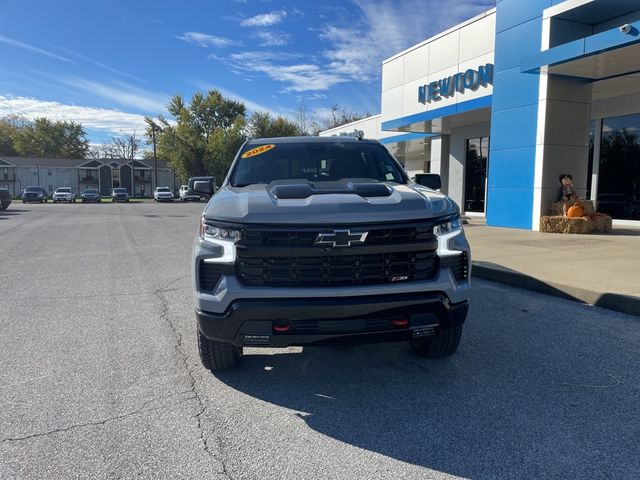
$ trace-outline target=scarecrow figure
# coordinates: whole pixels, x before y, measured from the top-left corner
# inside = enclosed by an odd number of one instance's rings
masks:
[[[560,174],[559,179],[561,186],[561,195],[560,199],[563,203],[563,208],[564,216],[566,217],[569,208],[577,202],[578,198],[573,186],[572,180],[572,176],[569,174]]]

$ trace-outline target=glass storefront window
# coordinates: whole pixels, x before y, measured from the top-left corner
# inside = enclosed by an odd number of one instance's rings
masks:
[[[640,114],[615,117],[603,119],[598,180],[598,194],[597,199],[599,211],[610,214],[614,219],[640,220]]]
[[[466,144],[465,186],[464,189],[464,211],[483,213],[485,212],[485,204],[489,143],[489,137],[476,137],[467,139]]]

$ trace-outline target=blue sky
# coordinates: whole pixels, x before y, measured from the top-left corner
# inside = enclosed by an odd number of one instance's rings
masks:
[[[247,0],[111,0],[98,2],[90,0],[0,0],[0,117],[12,113],[31,118],[38,116],[79,121],[84,125],[92,142],[99,143],[113,135],[132,132],[144,133],[143,116],[164,114],[168,99],[177,93],[189,98],[196,90],[218,89],[226,96],[245,102],[250,112],[258,110],[292,117],[301,99],[310,114],[320,119],[333,104],[357,112],[379,113],[381,60],[492,7],[494,0],[460,0],[450,3],[439,0],[338,0],[305,1]]]

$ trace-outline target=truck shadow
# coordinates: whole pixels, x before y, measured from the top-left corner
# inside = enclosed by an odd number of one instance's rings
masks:
[[[312,347],[293,353],[265,355],[251,349],[239,370],[218,373],[216,377],[231,387],[252,397],[296,411],[311,429],[342,442],[408,463],[467,478],[539,478],[558,475],[559,479],[588,477],[590,468],[611,473],[614,478],[624,478],[631,466],[610,467],[609,456],[632,446],[617,443],[620,433],[615,425],[593,418],[592,404],[602,402],[603,389],[577,389],[549,380],[542,386],[539,377],[547,366],[526,364],[540,346],[530,337],[517,346],[526,350],[519,355],[511,348],[495,348],[510,340],[478,330],[465,338],[456,356],[442,360],[428,360],[417,357],[404,344],[387,344],[346,347]],[[579,448],[581,442],[597,444],[599,456],[595,458]],[[615,381],[605,376],[603,387],[615,387]],[[593,431],[588,425],[593,421],[599,422],[599,431]]]

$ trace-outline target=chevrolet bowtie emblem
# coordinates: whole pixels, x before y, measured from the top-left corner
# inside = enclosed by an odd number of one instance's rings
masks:
[[[350,247],[354,243],[364,243],[369,232],[353,232],[349,229],[342,229],[340,230],[334,230],[331,232],[327,232],[319,233],[315,241],[315,245],[325,245],[333,247]]]

